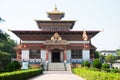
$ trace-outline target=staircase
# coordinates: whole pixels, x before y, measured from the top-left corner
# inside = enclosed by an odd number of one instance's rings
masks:
[[[66,69],[66,65],[63,63],[49,63],[48,66],[48,71],[65,71]]]

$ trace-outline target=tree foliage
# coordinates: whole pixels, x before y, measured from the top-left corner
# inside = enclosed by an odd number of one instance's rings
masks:
[[[6,65],[10,62],[11,54],[13,58],[13,55],[15,58],[15,52],[14,48],[16,45],[17,44],[14,40],[10,39],[10,36],[6,33],[2,31],[0,31],[0,68],[4,67]]]
[[[115,61],[116,57],[111,54],[107,55],[105,58],[106,62],[113,63]]]
[[[117,48],[116,53],[118,57],[119,60],[120,56],[120,49],[118,49]]]
[[[109,69],[110,67],[111,66],[107,63],[103,63],[102,65],[102,69]]]
[[[82,67],[88,67],[89,69],[90,65],[90,62],[88,61],[83,61],[82,63]]]
[[[94,53],[94,58],[96,59],[100,57],[99,54],[98,50],[97,52],[96,50]]]
[[[94,59],[92,63],[93,67],[96,68],[100,69],[102,65],[101,61],[98,59]]]
[[[7,65],[10,61],[10,54],[9,53],[0,51],[0,68],[4,68],[2,67],[6,66],[6,63]]]
[[[12,71],[19,70],[21,67],[20,63],[18,61],[14,61],[10,63],[4,68],[8,71]]]

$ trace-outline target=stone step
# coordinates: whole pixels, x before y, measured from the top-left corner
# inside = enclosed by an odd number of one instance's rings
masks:
[[[65,71],[65,67],[64,63],[49,63],[48,66],[48,70],[51,71]]]

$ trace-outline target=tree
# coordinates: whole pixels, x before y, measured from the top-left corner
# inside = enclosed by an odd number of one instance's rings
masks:
[[[102,69],[109,69],[110,67],[108,63],[103,63],[102,65]]]
[[[100,57],[99,54],[98,50],[97,52],[96,50],[94,53],[94,58],[96,59]]]
[[[102,65],[101,61],[98,59],[94,59],[92,63],[93,67],[96,68],[100,69]]]
[[[20,63],[18,61],[14,61],[10,63],[4,68],[8,71],[12,71],[19,70],[21,67]]]
[[[2,52],[0,49],[0,68],[2,68],[7,65],[10,61],[10,54],[6,52]]]
[[[15,58],[15,52],[14,48],[17,44],[14,40],[10,39],[10,36],[6,33],[2,31],[0,31],[0,68],[3,68],[6,64],[7,66],[8,62],[12,61],[10,59],[12,54],[13,55],[14,55]]]
[[[105,58],[106,62],[110,63],[110,69],[112,67],[112,63],[116,60],[116,57],[111,54],[107,55]]]
[[[118,49],[117,48],[116,53],[118,57],[119,60],[120,56],[120,49]]]
[[[100,55],[100,60],[103,64],[105,61],[105,56],[101,54]]]
[[[0,22],[5,21],[5,20],[0,17]]]

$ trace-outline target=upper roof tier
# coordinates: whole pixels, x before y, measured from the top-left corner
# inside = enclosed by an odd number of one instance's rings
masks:
[[[47,12],[48,16],[51,20],[61,20],[64,16],[64,12],[59,12],[56,6],[55,6],[54,10],[51,12]]]
[[[43,31],[68,31],[73,28],[74,25],[76,21],[74,20],[61,20],[62,17],[64,17],[64,12],[59,12],[56,6],[55,6],[54,10],[51,12],[47,12],[48,16],[50,19],[51,20],[34,20],[37,22],[38,28],[42,30]]]

